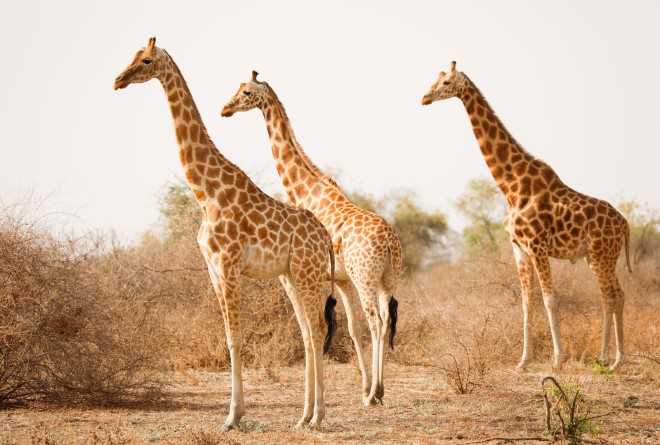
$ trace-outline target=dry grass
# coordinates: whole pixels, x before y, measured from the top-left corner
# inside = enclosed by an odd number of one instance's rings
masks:
[[[545,433],[545,408],[541,388],[542,366],[521,375],[505,368],[492,370],[486,383],[469,395],[455,394],[434,367],[388,365],[388,385],[384,406],[362,408],[355,367],[350,364],[337,364],[327,359],[325,368],[327,416],[320,431],[291,430],[303,410],[302,366],[278,367],[280,382],[274,383],[265,379],[263,370],[247,369],[245,375],[247,412],[239,430],[223,433],[218,432],[227,413],[230,390],[228,373],[192,371],[198,382],[194,385],[186,378],[173,387],[170,403],[136,409],[17,409],[0,411],[0,443],[31,444],[166,444],[223,445],[290,444],[463,444],[495,437],[524,438],[540,438],[515,443],[535,444],[546,443],[549,438]],[[657,379],[641,379],[629,369],[618,374],[607,382],[578,363],[571,362],[563,372],[554,374],[560,382],[574,381],[589,400],[594,414],[608,414],[602,418],[601,432],[595,439],[606,444],[657,444],[660,394]],[[507,443],[501,440],[484,443]]]
[[[190,236],[165,241],[147,235],[139,246],[113,246],[102,240],[56,238],[22,218],[7,214],[0,216],[0,402],[6,406],[1,419],[0,443],[80,444],[187,443],[197,444],[302,443],[456,443],[501,435],[538,437],[544,428],[540,378],[550,372],[552,345],[543,303],[537,287],[534,329],[535,359],[528,374],[512,373],[522,351],[522,315],[519,286],[510,248],[505,245],[496,252],[480,252],[456,265],[444,265],[405,281],[397,293],[400,304],[396,349],[387,355],[385,408],[361,409],[359,377],[342,307],[338,306],[339,331],[328,356],[326,376],[328,415],[322,432],[288,432],[301,410],[303,345],[293,311],[278,282],[242,280],[242,308],[248,413],[240,431],[218,434],[229,398],[229,356],[225,345],[223,322],[201,255]],[[652,255],[634,266],[634,273],[619,272],[627,297],[625,321],[627,364],[609,381],[591,371],[600,348],[601,314],[598,287],[586,264],[553,263],[554,280],[560,301],[560,323],[568,364],[557,380],[576,382],[594,401],[594,411],[615,411],[603,424],[603,438],[649,444],[658,434],[660,350],[657,313],[660,302],[660,261]],[[365,325],[364,345],[370,344]],[[132,409],[105,408],[132,405]]]

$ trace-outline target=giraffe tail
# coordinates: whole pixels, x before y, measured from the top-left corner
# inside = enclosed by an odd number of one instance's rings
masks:
[[[390,260],[389,270],[392,287],[395,288],[398,281],[398,274],[400,274],[401,266],[401,258],[393,254],[395,250],[400,251],[401,247],[396,233],[393,228],[388,237],[388,249]],[[396,327],[398,316],[398,302],[392,294],[388,306],[390,318],[389,329],[389,344],[391,349],[394,350],[394,339],[396,332]],[[397,279],[392,279],[395,275]]]
[[[626,261],[627,267],[629,272],[632,273],[632,269],[630,259],[630,230],[628,225],[626,222],[625,241],[625,251]]]
[[[334,277],[335,261],[334,252],[332,248],[332,244],[330,244],[329,251],[331,272],[330,276],[331,280],[331,292],[326,301],[324,312],[324,318],[328,328],[324,343],[323,350],[324,355],[328,352],[330,346],[337,327],[335,308],[337,301],[333,296],[334,292]]]
[[[394,337],[396,333],[396,328],[398,313],[398,302],[394,296],[392,295],[388,306],[390,318],[389,335],[389,344],[392,350],[394,350]]]

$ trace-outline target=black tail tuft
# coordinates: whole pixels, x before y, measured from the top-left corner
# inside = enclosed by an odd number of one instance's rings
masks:
[[[390,326],[389,339],[389,343],[392,350],[394,350],[394,337],[396,333],[396,328],[398,313],[398,302],[394,296],[392,296],[389,303]]]
[[[325,355],[328,351],[333,337],[337,327],[335,308],[337,301],[331,294],[327,299],[324,312],[324,316],[327,326],[328,330],[325,339],[324,343],[323,352]]]

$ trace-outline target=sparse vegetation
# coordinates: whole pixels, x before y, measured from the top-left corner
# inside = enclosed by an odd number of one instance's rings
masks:
[[[198,215],[176,183],[164,192],[162,232],[147,233],[137,245],[121,246],[108,237],[73,239],[53,234],[19,213],[6,211],[0,218],[0,401],[8,415],[18,406],[68,407],[132,405],[164,412],[190,409],[185,397],[213,398],[206,409],[215,421],[226,409],[229,384],[214,377],[229,367],[222,317],[195,239]],[[338,308],[339,331],[330,351],[326,379],[329,418],[343,418],[316,437],[297,432],[294,442],[338,443],[368,439],[385,441],[395,436],[414,442],[412,430],[432,442],[437,435],[456,441],[459,436],[474,439],[487,435],[486,425],[470,426],[473,419],[521,428],[520,437],[539,435],[545,427],[536,376],[512,373],[522,348],[522,315],[518,280],[509,243],[495,237],[495,243],[472,248],[459,264],[439,264],[425,268],[419,263],[415,274],[404,279],[397,294],[400,304],[396,350],[386,353],[391,364],[386,379],[385,406],[374,412],[359,409],[360,392],[353,350],[341,304]],[[233,443],[280,442],[299,413],[303,344],[292,308],[277,281],[242,280],[243,357],[246,373],[262,393],[246,392],[252,405],[241,429],[229,436],[217,434],[213,423],[143,428],[108,427],[88,434],[88,443]],[[590,400],[607,400],[612,409],[654,410],[660,368],[657,317],[660,291],[658,254],[653,246],[651,253],[638,256],[631,275],[621,266],[620,278],[628,296],[625,313],[628,362],[614,374],[591,359],[600,353],[601,309],[597,283],[585,263],[553,262],[553,274],[560,305],[561,329],[570,372],[595,381],[588,389]],[[551,361],[552,345],[539,289],[533,331],[535,369],[546,369]],[[626,429],[607,416],[601,425],[580,426],[580,412],[576,407],[577,424],[562,435],[602,431],[603,437]],[[399,201],[412,227],[434,227],[412,201]],[[36,443],[72,443],[49,429],[36,427],[30,431]],[[366,420],[364,433],[351,430],[362,418],[385,417],[398,414],[392,431]],[[296,401],[290,405],[263,398],[292,393]],[[427,420],[405,427],[410,412]],[[8,436],[0,432],[0,443],[11,443],[11,428]],[[401,382],[399,376],[408,373],[419,377]],[[568,402],[577,398],[564,386]],[[603,385],[609,385],[609,391],[594,392]],[[581,390],[575,406],[584,402]],[[647,433],[639,431],[640,445]],[[570,413],[561,416],[570,425]],[[262,409],[268,414],[251,417]]]
[[[587,433],[594,437],[602,432],[601,427],[603,415],[591,415],[591,404],[585,397],[581,389],[577,384],[570,382],[562,387],[555,378],[548,376],[541,381],[545,406],[546,433],[554,438],[563,437],[573,440],[579,440],[583,434]],[[550,382],[547,388],[546,382]]]

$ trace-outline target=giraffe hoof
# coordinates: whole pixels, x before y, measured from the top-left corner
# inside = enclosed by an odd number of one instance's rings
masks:
[[[555,357],[554,361],[553,359],[553,364],[552,366],[553,370],[557,371],[561,371],[563,367],[565,361],[563,356],[559,356],[561,357]]]
[[[302,417],[297,423],[294,427],[294,430],[301,430],[307,427],[314,420],[310,417]]]
[[[369,396],[363,400],[363,406],[365,407],[374,406],[378,404],[378,402],[375,396]]]
[[[518,372],[525,372],[527,367],[527,362],[522,362],[522,361],[516,366],[515,370]]]
[[[310,429],[315,430],[319,430],[321,427],[321,421],[317,421],[313,420],[307,424],[307,427]]]
[[[227,432],[237,428],[237,426],[229,423],[226,424],[222,426],[224,427],[221,428],[221,432]]]
[[[624,362],[624,357],[622,354],[620,358],[619,356],[615,361],[610,367],[609,369],[612,371],[614,371],[620,367]]]

